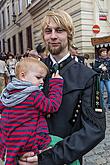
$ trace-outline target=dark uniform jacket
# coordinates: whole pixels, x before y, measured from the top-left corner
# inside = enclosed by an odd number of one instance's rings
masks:
[[[65,139],[64,140],[56,144],[55,147],[44,152],[39,155],[39,165],[59,165],[68,164],[72,162],[77,159],[79,159],[85,154],[98,144],[98,143],[104,139],[105,135],[105,116],[104,112],[96,112],[95,109],[95,80],[96,72],[80,63],[76,62],[69,57],[69,58],[62,62],[59,67],[60,73],[63,76],[64,80],[63,98],[61,106],[58,112],[51,115],[48,117],[47,115],[47,120],[49,128],[50,134],[56,135],[61,137]],[[49,66],[51,72],[51,62],[49,58],[45,61],[48,66]],[[45,86],[45,92],[47,95],[48,88],[48,76]]]
[[[99,58],[95,60],[95,66],[94,64],[93,68],[99,75],[100,76],[100,80],[109,80],[110,78],[110,61],[107,57],[106,59],[103,58]],[[105,71],[103,71],[101,66],[103,63],[103,66],[106,66],[107,70]]]
[[[83,65],[84,63],[84,57],[82,56],[77,56],[78,60],[78,62],[82,63]]]

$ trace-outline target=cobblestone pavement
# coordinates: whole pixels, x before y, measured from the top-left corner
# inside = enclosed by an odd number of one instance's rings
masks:
[[[106,134],[105,139],[92,150],[87,154],[84,156],[84,165],[110,165],[110,111],[107,110],[106,115],[106,123],[107,121],[106,126]]]

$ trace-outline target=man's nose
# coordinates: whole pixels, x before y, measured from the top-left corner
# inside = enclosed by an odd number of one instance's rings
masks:
[[[51,38],[57,38],[57,35],[55,29],[52,29]]]

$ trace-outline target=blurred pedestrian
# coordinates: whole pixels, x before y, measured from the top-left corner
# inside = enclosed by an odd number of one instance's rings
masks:
[[[4,57],[1,55],[0,58],[0,95],[3,89],[7,84],[8,83],[9,75],[6,65]]]
[[[37,53],[38,53],[41,58],[42,59],[47,58],[48,54],[47,53],[46,47],[43,45],[45,44],[39,43],[36,48]]]
[[[41,57],[37,52],[36,50],[31,50],[28,55],[28,57],[33,57],[38,59],[39,61],[41,58]]]
[[[101,99],[101,105],[104,110],[106,110],[106,107],[104,99],[104,89],[106,88],[108,99],[108,108],[110,111],[110,60],[108,59],[107,50],[106,48],[101,48],[99,51],[99,56],[95,61],[95,63],[93,69],[99,74],[100,82]]]
[[[110,50],[108,50],[107,54],[110,61]]]
[[[92,68],[91,64],[90,66],[91,62],[90,59],[90,55],[86,53],[85,55],[84,53],[84,65],[90,68]]]
[[[84,57],[79,55],[78,50],[78,49],[73,43],[70,47],[70,51],[72,58],[76,61],[84,64]]]
[[[8,56],[8,58],[6,62],[7,64],[8,72],[9,70],[10,81],[12,81],[12,80],[15,76],[15,66],[17,62],[17,61],[12,53],[9,53]]]

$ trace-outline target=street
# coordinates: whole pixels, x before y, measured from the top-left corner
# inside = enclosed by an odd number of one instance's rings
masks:
[[[84,165],[110,165],[110,111],[107,110],[106,115],[106,135],[104,140],[94,148],[94,149],[84,156]]]

